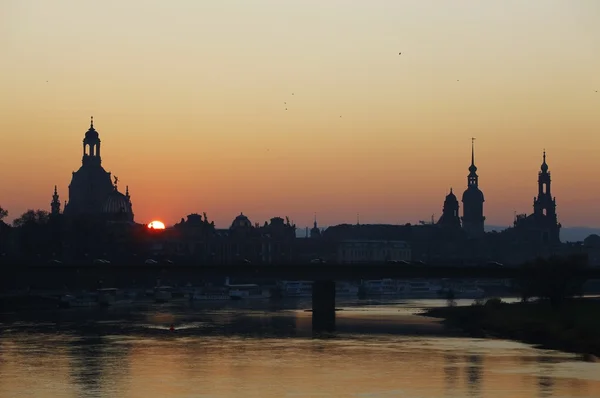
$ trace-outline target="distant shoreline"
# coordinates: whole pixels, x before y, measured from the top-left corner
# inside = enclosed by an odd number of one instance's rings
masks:
[[[483,305],[477,305],[457,307],[445,307],[428,309],[419,315],[434,318],[441,318],[446,326],[458,328],[472,337],[481,338],[499,338],[520,341],[541,348],[558,350],[583,355],[584,359],[597,362],[600,352],[600,299],[594,298],[573,299],[559,310],[554,310],[545,302],[514,303],[508,304],[493,300]]]

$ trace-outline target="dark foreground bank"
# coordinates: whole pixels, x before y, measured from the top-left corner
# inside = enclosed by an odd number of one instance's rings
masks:
[[[425,316],[444,319],[444,323],[450,326],[460,328],[473,337],[496,337],[516,340],[546,348],[582,354],[591,359],[600,356],[600,299],[573,299],[566,303],[558,310],[554,309],[546,302],[535,302],[507,304],[495,299],[489,300],[486,304],[460,307],[446,307],[429,309],[422,314]]]

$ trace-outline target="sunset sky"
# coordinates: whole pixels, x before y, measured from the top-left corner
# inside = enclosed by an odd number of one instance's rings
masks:
[[[476,137],[476,157],[488,224],[509,225],[515,212],[531,212],[543,148],[547,150],[559,218],[564,226],[600,226],[600,42],[600,2],[596,0],[409,1],[395,0],[102,0],[0,0],[0,205],[16,217],[30,207],[48,209],[55,183],[64,202],[71,176],[81,165],[82,140],[92,114],[102,142],[103,167],[119,177],[121,190],[129,186],[137,222],[159,219],[170,225],[191,212],[204,212],[222,228],[241,212],[260,223],[274,216],[288,216],[302,227],[311,224],[315,211],[322,225],[355,222],[358,212],[362,223],[406,223],[438,217],[450,186],[461,195],[467,184],[471,137]]]

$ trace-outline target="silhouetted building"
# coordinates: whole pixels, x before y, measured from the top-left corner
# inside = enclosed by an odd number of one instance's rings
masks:
[[[287,264],[293,261],[295,234],[295,225],[291,225],[289,221],[279,217],[275,217],[261,227],[259,224],[253,225],[249,218],[242,213],[235,218],[228,229],[216,229],[214,222],[209,222],[204,212],[204,220],[199,214],[189,214],[186,221],[182,218],[181,222],[163,231],[149,231],[148,238],[149,255],[159,258],[184,258],[196,264],[237,264],[241,263],[256,264]]]
[[[461,224],[459,213],[459,203],[451,187],[450,193],[446,196],[443,207],[442,215],[439,219],[437,224],[443,227],[460,228]]]
[[[53,197],[52,195],[51,210],[51,216],[57,216],[60,214],[60,210],[61,204],[59,198],[59,196],[57,191],[57,187],[55,184],[54,190]]]
[[[338,243],[337,259],[337,263],[342,264],[373,263],[391,261],[411,261],[411,254],[410,247],[407,242],[401,241],[369,240],[345,240]]]
[[[544,150],[543,157],[543,162],[541,166],[541,170],[538,174],[538,196],[534,197],[533,210],[533,214],[528,216],[518,215],[515,220],[514,227],[527,233],[528,241],[533,244],[540,245],[555,245],[560,244],[560,230],[561,226],[557,219],[555,198],[551,196],[551,177],[548,166],[546,162],[546,153]]]
[[[483,236],[484,232],[484,223],[485,219],[484,215],[483,206],[485,200],[482,191],[479,189],[478,182],[477,168],[474,162],[474,143],[472,140],[472,156],[471,163],[469,170],[467,189],[464,192],[462,197],[463,209],[462,225],[469,238],[479,238]]]
[[[600,237],[596,234],[592,234],[585,238],[583,242],[583,247],[584,251],[588,256],[588,262],[589,266],[594,267],[600,267]]]
[[[118,221],[133,222],[134,217],[128,189],[124,195],[117,189],[118,178],[114,176],[114,184],[110,172],[106,172],[101,164],[101,143],[98,132],[94,128],[92,117],[89,130],[85,133],[83,144],[83,150],[82,165],[79,170],[73,173],[71,182],[69,186],[69,201],[65,202],[64,215],[70,217],[92,218],[110,221]]]
[[[556,254],[562,254],[565,249],[560,241],[560,230],[561,226],[557,219],[555,198],[551,196],[550,184],[551,180],[546,161],[546,155],[544,150],[543,160],[538,177],[538,193],[533,202],[533,213],[529,215],[523,214],[516,215],[513,226],[499,233],[485,234],[489,251],[494,253],[494,260],[516,265],[539,257],[546,257]]]
[[[313,238],[320,238],[321,236],[321,232],[319,228],[318,227],[317,221],[316,214],[315,215],[313,227],[310,231],[310,237]]]

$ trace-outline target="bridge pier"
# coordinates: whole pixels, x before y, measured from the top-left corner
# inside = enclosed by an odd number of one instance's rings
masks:
[[[327,280],[325,281],[315,281],[312,286],[312,328],[314,332],[331,332],[335,331],[336,322],[335,305],[335,298],[336,292],[335,281],[331,280]]]

